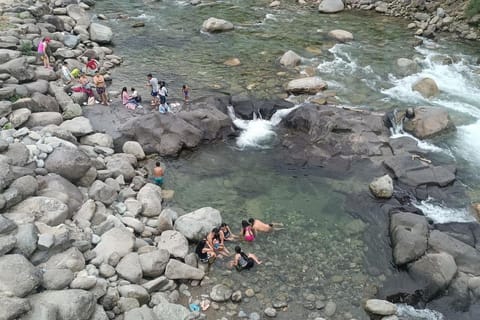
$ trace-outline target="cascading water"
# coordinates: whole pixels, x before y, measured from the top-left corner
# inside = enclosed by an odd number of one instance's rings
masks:
[[[404,304],[397,304],[397,315],[401,317],[401,319],[410,320],[445,320],[445,317],[439,312],[433,310],[427,309],[415,309],[414,307]]]
[[[240,149],[251,148],[261,149],[270,148],[276,136],[274,129],[287,114],[300,106],[295,106],[291,108],[277,110],[272,116],[270,120],[266,120],[262,119],[261,115],[254,112],[252,120],[244,120],[236,117],[233,106],[227,106],[228,114],[236,127],[242,130],[236,142],[237,145]]]

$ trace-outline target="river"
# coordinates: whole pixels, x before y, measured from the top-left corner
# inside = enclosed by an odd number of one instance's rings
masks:
[[[478,181],[480,170],[480,125],[479,76],[474,45],[445,38],[435,42],[426,40],[420,46],[407,28],[407,21],[364,12],[345,12],[333,15],[320,15],[314,6],[303,7],[291,2],[282,2],[280,8],[269,8],[267,1],[242,0],[204,1],[202,5],[192,7],[188,2],[168,0],[162,1],[98,0],[95,11],[110,18],[104,22],[114,30],[115,53],[125,58],[124,64],[113,72],[113,89],[135,86],[147,98],[146,74],[150,73],[167,82],[170,100],[181,99],[181,85],[188,84],[191,88],[192,99],[220,91],[235,94],[247,94],[257,98],[286,97],[282,85],[302,74],[313,73],[322,77],[336,93],[340,103],[355,107],[377,110],[388,110],[410,106],[429,105],[448,108],[458,130],[449,136],[423,142],[422,146],[430,151],[429,158],[454,159],[459,167],[458,178],[468,188],[470,199],[460,199],[454,203],[440,203],[434,199],[416,204],[437,222],[470,221],[469,201],[480,201]],[[337,304],[334,319],[368,319],[361,306],[362,299],[373,295],[377,286],[392,272],[388,257],[380,258],[375,269],[365,264],[365,255],[373,250],[364,241],[365,224],[350,215],[346,203],[352,193],[368,193],[368,183],[372,177],[356,168],[337,176],[326,175],[320,168],[307,169],[284,165],[277,151],[274,123],[259,119],[254,122],[244,123],[244,134],[249,134],[248,139],[227,141],[206,147],[175,160],[166,160],[168,188],[176,190],[175,205],[187,211],[206,206],[218,207],[224,219],[236,232],[243,218],[254,217],[267,221],[284,222],[286,229],[261,237],[252,245],[244,245],[246,251],[256,253],[265,263],[249,273],[230,272],[225,261],[217,261],[209,275],[215,283],[223,282],[243,291],[252,287],[256,292],[255,298],[245,298],[241,305],[225,304],[218,310],[209,309],[213,320],[227,314],[233,318],[239,311],[260,313],[273,302],[286,301],[288,306],[279,312],[278,319],[307,319],[322,315],[323,311],[316,309],[331,300]],[[422,76],[432,77],[440,87],[441,94],[433,100],[426,100],[410,90],[411,84]],[[230,20],[236,27],[235,31],[219,34],[208,34],[200,31],[203,21],[211,16]],[[414,59],[420,64],[419,73],[406,77],[399,76],[395,69],[395,60],[402,57]],[[286,50],[293,50],[304,58],[301,65],[295,69],[283,69],[277,61]],[[326,35],[331,29],[345,29],[354,33],[355,41],[347,44],[334,44]],[[441,315],[427,312],[427,316],[415,315],[405,319],[442,319]],[[236,57],[242,64],[231,68],[224,64],[225,60]],[[131,28],[138,21],[145,22],[145,28]],[[260,149],[256,137],[263,141]],[[193,293],[202,294],[201,287]],[[380,235],[386,230],[377,230]]]

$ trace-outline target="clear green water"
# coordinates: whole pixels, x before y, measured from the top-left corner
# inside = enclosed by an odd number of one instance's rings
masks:
[[[182,2],[162,1],[103,0],[97,2],[95,10],[112,18],[106,22],[114,31],[115,53],[125,58],[124,64],[113,72],[113,89],[136,86],[144,97],[148,96],[145,77],[148,72],[167,82],[170,99],[181,98],[181,85],[187,83],[192,89],[192,98],[206,96],[218,90],[234,94],[247,92],[253,96],[272,98],[284,95],[283,86],[289,80],[300,77],[300,72],[313,72],[327,79],[341,102],[355,106],[383,110],[411,105],[410,101],[385,96],[381,90],[393,87],[389,74],[394,72],[394,61],[401,57],[414,58],[420,54],[414,48],[415,40],[406,28],[406,21],[362,12],[320,15],[314,7],[302,7],[291,1],[283,1],[280,9],[268,8],[268,1],[234,0],[211,2],[195,7]],[[219,311],[209,309],[209,318],[218,319],[225,315],[232,319],[239,310],[261,312],[275,300],[287,299],[289,308],[279,312],[278,319],[303,319],[323,314],[321,310],[312,309],[316,301],[336,301],[338,308],[332,319],[368,319],[361,307],[362,298],[372,296],[374,286],[380,284],[383,275],[376,277],[368,275],[363,264],[364,252],[368,250],[364,242],[361,225],[346,212],[345,203],[350,194],[366,190],[370,177],[367,173],[353,172],[347,174],[348,178],[326,178],[320,169],[285,168],[275,149],[238,151],[229,142],[205,147],[180,159],[166,162],[167,187],[176,191],[174,204],[188,211],[207,206],[218,208],[225,220],[236,232],[243,218],[254,217],[267,221],[283,222],[287,229],[259,237],[254,244],[241,244],[246,251],[255,253],[266,263],[248,273],[230,272],[223,261],[217,261],[209,275],[215,282],[225,282],[237,289],[255,288],[257,294],[255,299],[245,299],[241,305],[222,304]],[[199,32],[203,21],[210,17],[224,18],[234,23],[236,31],[212,35]],[[352,31],[356,41],[347,46],[336,46],[334,51],[328,51],[335,45],[326,35],[328,31],[337,28]],[[301,66],[295,69],[283,69],[277,61],[286,50],[293,50],[305,58]],[[445,42],[439,53],[448,54],[453,51],[474,52],[475,47],[462,43]],[[237,57],[242,65],[235,67],[224,66],[224,60]],[[209,292],[210,285],[195,290],[195,295]],[[145,28],[131,28],[132,23],[144,20]],[[471,170],[468,162],[465,166],[465,178]],[[120,14],[132,17],[128,19],[114,19]],[[460,123],[471,123],[473,119],[469,116]],[[379,269],[388,271],[389,265],[379,265]]]

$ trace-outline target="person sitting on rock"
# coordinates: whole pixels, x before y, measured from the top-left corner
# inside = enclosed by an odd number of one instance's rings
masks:
[[[228,224],[224,223],[222,223],[219,229],[221,233],[222,231],[223,233],[225,242],[226,241],[236,240],[237,236],[232,233],[230,228]]]
[[[250,254],[245,254],[239,246],[235,246],[235,254],[234,259],[231,263],[231,266],[236,268],[239,271],[251,269],[255,264],[255,263],[259,265],[262,264],[262,263],[255,254],[249,253]]]
[[[275,223],[275,222],[267,224],[258,219],[250,218],[248,221],[251,226],[254,233],[263,232],[270,232],[274,230],[281,230],[285,228],[279,228],[284,226],[283,225],[282,223]]]
[[[122,97],[122,103],[126,108],[131,110],[135,110],[137,106],[137,104],[136,102],[132,102],[128,93],[127,87],[123,87],[122,90],[121,99]]]
[[[156,185],[161,186],[163,185],[163,181],[164,171],[160,164],[160,162],[156,162],[156,165],[153,170],[153,181]]]
[[[224,244],[224,233],[217,228],[213,228],[211,232],[207,235],[207,241],[210,247],[214,249],[216,253],[226,256],[230,256],[230,253]]]
[[[197,245],[195,251],[201,263],[213,263],[216,257],[216,253],[215,253],[213,248],[209,246],[207,241],[206,239],[202,239]]]

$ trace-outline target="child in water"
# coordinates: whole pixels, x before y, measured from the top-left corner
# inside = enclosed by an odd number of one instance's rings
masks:
[[[184,101],[186,104],[189,100],[189,92],[190,88],[186,85],[185,84],[182,86],[182,90],[184,97]]]

